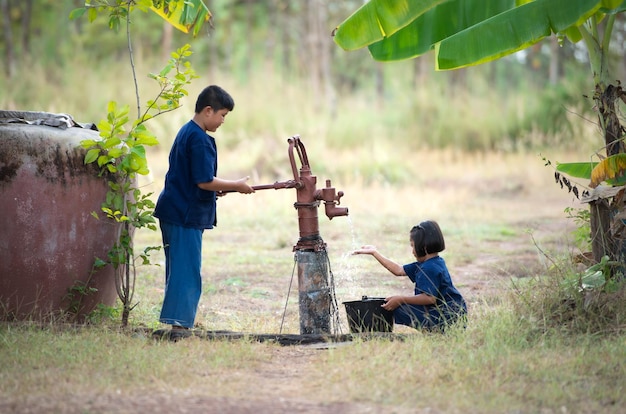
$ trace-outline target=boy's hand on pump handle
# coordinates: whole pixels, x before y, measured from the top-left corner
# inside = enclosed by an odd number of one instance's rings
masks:
[[[249,181],[249,176],[247,176],[236,181],[236,186],[237,190],[239,193],[248,194],[254,193],[255,191],[251,186],[247,184],[248,179]]]
[[[233,189],[224,191],[225,190],[217,190],[216,193],[217,196],[220,197],[224,196],[230,192],[236,192],[244,194],[250,194],[255,192],[255,189],[247,184],[250,177],[246,175],[246,177],[233,181]]]

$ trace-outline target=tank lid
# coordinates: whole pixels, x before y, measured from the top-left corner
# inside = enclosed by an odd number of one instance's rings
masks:
[[[57,114],[53,113],[32,111],[14,111],[0,110],[0,124],[19,124],[42,125],[66,129],[72,127],[76,127],[89,129],[98,131],[94,123],[77,123],[71,115],[62,113]]]

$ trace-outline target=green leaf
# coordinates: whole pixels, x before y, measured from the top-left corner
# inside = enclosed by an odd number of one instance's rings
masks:
[[[107,113],[112,114],[110,113],[115,113],[117,109],[117,103],[114,101],[109,101],[107,105]]]
[[[70,20],[74,20],[79,18],[83,16],[86,11],[86,8],[84,7],[80,8],[74,9],[70,12],[69,18]]]
[[[430,9],[449,0],[398,0],[394,1],[382,0],[371,0],[358,9],[334,30],[334,41],[345,50],[353,50],[361,48],[390,36]]]
[[[101,167],[107,163],[109,162],[109,157],[106,155],[102,155],[98,157],[98,166]]]
[[[101,259],[97,257],[96,257],[94,261],[94,267],[96,268],[100,268],[105,267],[108,263]]]
[[[373,58],[382,61],[398,60],[412,58],[428,52],[433,49],[434,44],[458,32],[512,8],[515,6],[515,0],[492,0],[484,2],[478,7],[475,2],[466,0],[454,0],[439,5],[431,9],[391,36],[373,44],[368,47]]]
[[[100,153],[100,149],[92,149],[87,152],[87,153],[84,160],[84,164],[88,164],[94,162],[98,157]]]
[[[202,0],[171,0],[168,2],[162,1],[153,3],[151,10],[160,16],[173,26],[184,33],[188,33],[192,30],[194,38],[198,34],[200,29],[204,23],[210,21],[211,13]]]
[[[79,142],[82,148],[88,149],[92,147],[96,146],[96,141],[92,140],[83,140]]]
[[[537,0],[504,12],[447,38],[436,44],[435,49],[437,55],[436,66],[438,70],[454,69],[491,61],[512,53],[516,52],[536,43],[550,34],[564,31],[573,25],[585,20],[597,12],[601,4],[600,0]]]
[[[604,159],[595,166],[591,172],[591,187],[595,187],[604,181],[614,180],[623,181],[624,176],[626,173],[626,153],[620,153],[608,157]]]
[[[131,149],[131,154],[145,161],[147,159],[146,156],[145,148],[141,146],[136,146]]]
[[[601,5],[600,12],[610,14],[620,13],[626,10],[626,1],[620,0],[602,0]]]
[[[173,68],[175,64],[171,63],[167,65],[160,71],[159,76],[162,77],[166,77]]]
[[[571,26],[562,33],[569,39],[571,43],[576,43],[582,40],[582,35],[578,27],[576,26]]]
[[[111,136],[112,132],[112,127],[110,123],[105,120],[101,120],[97,125],[99,132],[100,137],[101,137],[105,140],[109,138]]]
[[[110,138],[105,141],[103,146],[101,146],[105,149],[108,149],[119,145],[122,142],[120,138],[116,136]]]
[[[147,170],[147,160],[145,156],[145,150],[141,147],[133,147],[129,156],[129,163],[130,171],[134,172],[143,171]]]
[[[124,117],[127,119],[127,115],[129,114],[130,110],[130,106],[127,104],[123,106],[117,111],[115,111],[115,117],[119,119]],[[121,123],[125,123],[128,121],[126,120],[127,121],[125,121]]]
[[[97,17],[97,15],[98,13],[96,8],[94,7],[90,7],[87,12],[88,16],[88,19],[90,23],[94,21]]]
[[[119,32],[120,26],[121,26],[119,17],[117,16],[110,16],[109,23],[109,28],[115,31],[115,32]]]
[[[586,273],[581,277],[580,284],[583,289],[594,289],[601,288],[606,282],[605,276],[602,271],[598,270],[598,271],[591,273]]]
[[[573,163],[557,163],[556,169],[558,172],[566,174],[572,177],[588,179],[590,180],[592,171],[598,163],[596,162],[575,162]]]
[[[114,196],[111,204],[118,210],[122,209],[123,207],[124,202],[123,197],[121,194],[115,194]]]
[[[136,137],[136,144],[145,145],[151,146],[158,145],[159,142],[157,138],[153,135],[147,132]]]
[[[412,58],[427,52],[434,46],[437,55],[436,66],[438,70],[454,69],[486,62],[514,53],[536,43],[553,32],[563,34],[573,42],[580,41],[582,37],[577,27],[599,11],[615,13],[626,10],[626,0],[491,0],[487,2],[483,0],[417,1],[387,2],[383,0],[370,0],[337,27],[334,41],[346,50],[352,50],[368,45],[370,52],[375,59],[383,61]],[[409,9],[395,10],[397,4]]]
[[[123,148],[111,148],[108,152],[108,156],[111,158],[118,158],[123,155],[124,155],[124,151],[125,152]]]

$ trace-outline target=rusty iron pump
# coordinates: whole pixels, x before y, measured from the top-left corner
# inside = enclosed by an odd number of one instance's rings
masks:
[[[318,209],[320,202],[324,202],[326,215],[330,220],[336,216],[348,216],[348,207],[339,207],[341,198],[344,194],[343,191],[336,191],[331,184],[331,180],[326,180],[326,188],[316,189],[317,177],[312,174],[305,148],[298,135],[288,138],[289,148],[289,157],[294,179],[271,184],[251,186],[256,190],[295,188],[297,192],[297,200],[294,205],[298,212],[299,235],[300,237],[293,251],[300,250],[319,251],[325,249],[325,245],[319,234]],[[301,165],[298,172],[294,152],[297,152]]]
[[[348,216],[348,208],[340,207],[340,200],[344,193],[333,188],[330,180],[326,180],[326,186],[320,190],[316,188],[317,178],[312,174],[305,148],[298,135],[288,138],[289,148],[289,157],[294,180],[279,181],[272,184],[251,186],[255,190],[295,188],[297,192],[297,199],[294,205],[298,212],[299,238],[293,249],[298,267],[298,282],[300,325],[300,334],[329,334],[331,329],[330,315],[334,304],[334,286],[329,281],[329,267],[326,246],[319,233],[318,208],[323,200],[325,207],[325,213],[329,219],[339,216]],[[298,171],[294,152],[297,152],[301,165]]]

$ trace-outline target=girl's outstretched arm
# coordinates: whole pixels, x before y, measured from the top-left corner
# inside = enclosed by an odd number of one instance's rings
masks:
[[[366,254],[373,256],[379,263],[389,271],[396,276],[405,276],[406,274],[402,265],[399,264],[386,257],[379,252],[378,251],[375,246],[370,245],[366,245],[352,252],[353,255]]]

